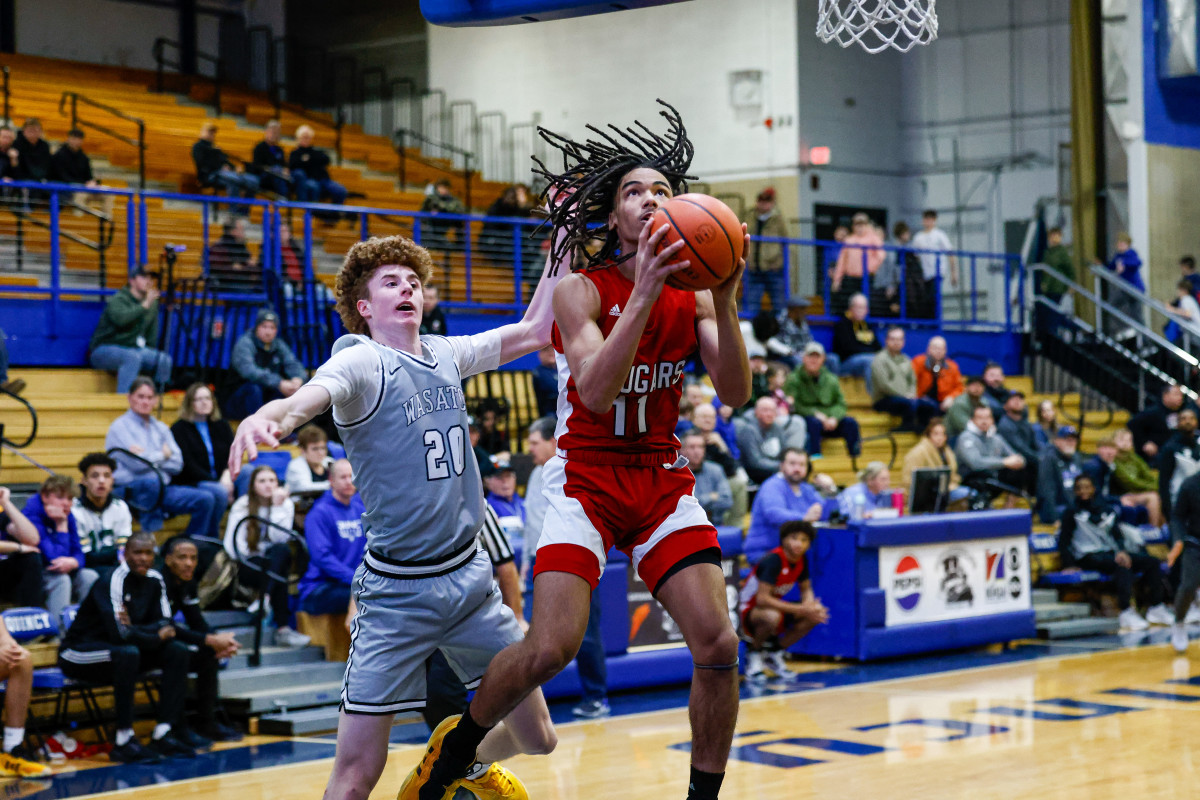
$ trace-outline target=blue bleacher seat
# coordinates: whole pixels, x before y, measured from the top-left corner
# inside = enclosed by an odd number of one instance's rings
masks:
[[[341,459],[346,457],[346,452],[343,445],[333,442],[329,442],[327,446],[329,456],[336,460]]]
[[[285,451],[269,451],[267,452],[260,452],[258,458],[244,465],[235,482],[235,496],[240,497],[248,491],[250,476],[257,467],[264,466],[269,466],[276,472],[281,486],[285,485],[287,468],[293,455]]]
[[[49,612],[45,608],[35,607],[18,607],[5,610],[2,614],[5,626],[13,638],[18,642],[27,642],[43,637],[59,636],[59,629],[54,623]]]

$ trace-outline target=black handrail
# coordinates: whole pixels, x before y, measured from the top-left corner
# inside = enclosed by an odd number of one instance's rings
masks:
[[[36,411],[32,405],[24,398],[19,395],[0,387],[0,395],[5,395],[15,399],[27,408],[31,417],[31,431],[23,442],[17,443],[0,435],[0,442],[13,448],[22,449],[29,446],[35,440],[38,430],[38,419]],[[0,434],[3,430],[3,426],[0,426]]]
[[[303,555],[307,556],[308,551],[305,536],[294,530],[260,517],[247,515],[234,526],[232,541],[234,557],[239,566],[239,570],[243,568],[265,575],[267,579],[259,590],[257,609],[255,615],[255,629],[253,649],[248,659],[249,666],[258,667],[261,662],[261,655],[263,620],[265,613],[265,598],[272,580],[290,585],[297,582],[304,569],[291,570],[297,574],[296,579],[289,575],[279,575],[253,562],[249,554],[245,554],[237,547],[238,535],[243,526],[254,520],[260,524],[283,532],[294,543],[298,544]]]
[[[152,47],[152,54],[156,64],[156,91],[160,93],[164,92],[164,67],[169,67],[182,73],[182,65],[180,61],[168,61],[163,52],[166,47],[172,47],[180,52],[182,48],[179,42],[160,37],[155,40]],[[214,77],[197,74],[188,77],[197,77],[212,81],[214,85],[213,107],[217,117],[221,117],[221,90],[224,79],[225,66],[223,60],[216,56],[198,51],[194,54],[198,60],[208,62],[214,66]]]
[[[145,189],[145,125],[144,121],[112,107],[75,92],[66,91],[60,98],[59,113],[65,115],[64,105],[70,100],[70,115],[72,128],[90,128],[136,148],[138,153],[139,188]],[[138,130],[137,139],[132,138],[99,124],[84,120],[79,117],[78,107],[81,103],[109,114],[126,121],[134,123]]]
[[[888,463],[889,470],[894,468],[898,453],[898,445],[892,432],[887,432],[866,437],[860,440],[863,444],[874,441],[883,440],[887,440],[890,444],[891,454]],[[851,456],[852,469],[856,472],[858,471],[857,460],[857,456]]]
[[[406,150],[411,142],[441,149],[449,154],[462,156],[464,161],[462,173],[465,183],[465,194],[464,203],[467,209],[472,208],[472,161],[474,154],[462,148],[432,140],[420,133],[399,127],[393,134],[393,142],[399,158],[398,178],[401,191],[407,184],[407,160],[411,159],[419,163],[450,175],[455,175],[459,172],[452,166],[448,167],[428,157],[409,155]]]
[[[1073,417],[1064,407],[1066,396],[1071,391],[1065,386],[1059,393],[1056,405],[1057,410],[1062,413],[1065,418],[1075,424],[1081,429],[1091,429],[1104,430],[1111,426],[1114,416],[1114,408],[1109,404],[1107,408],[1107,417],[1104,422],[1098,424],[1086,422],[1086,411],[1083,406],[1085,386],[1082,385],[1077,393],[1080,399],[1080,408],[1078,418]]]
[[[10,69],[7,65],[0,68],[0,75],[2,75],[3,97],[3,118],[6,122],[11,121],[10,108],[10,87],[9,83],[10,77]]]
[[[126,503],[136,510],[143,512],[162,506],[165,495],[165,489],[168,482],[159,467],[147,459],[124,448],[114,447],[106,450],[106,455],[111,457],[115,454],[119,454],[140,462],[150,468],[158,483],[158,490],[155,504],[150,508],[143,508],[136,506],[126,498]]]

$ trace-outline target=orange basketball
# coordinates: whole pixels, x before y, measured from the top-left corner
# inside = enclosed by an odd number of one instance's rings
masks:
[[[741,224],[736,215],[726,204],[710,196],[697,193],[686,193],[673,198],[657,211],[653,220],[653,230],[669,223],[671,228],[660,242],[659,250],[681,239],[687,243],[672,260],[690,262],[688,267],[672,274],[666,282],[676,288],[693,291],[709,289],[723,282],[733,271],[742,255],[744,241]]]

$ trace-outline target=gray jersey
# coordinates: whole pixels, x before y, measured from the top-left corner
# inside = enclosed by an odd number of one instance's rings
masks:
[[[462,380],[470,375],[499,366],[500,336],[490,332],[469,337],[421,336],[423,357],[414,356],[358,335],[342,336],[334,345],[332,358],[316,372],[310,383],[326,388],[333,401],[333,416],[341,434],[365,508],[363,523],[367,538],[368,558],[394,576],[431,570],[453,554],[455,560],[472,546],[483,522],[484,506],[479,468],[470,443]]]

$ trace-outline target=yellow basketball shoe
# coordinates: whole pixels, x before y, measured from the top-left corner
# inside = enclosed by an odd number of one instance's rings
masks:
[[[488,770],[474,780],[468,779],[462,779],[462,786],[471,792],[481,800],[529,800],[529,795],[520,780],[512,773],[498,763],[492,763]]]
[[[444,739],[447,733],[457,725],[461,715],[454,715],[442,721],[433,731],[428,742],[427,749],[418,765],[407,776],[398,793],[397,800],[419,800],[419,794],[429,777],[433,765],[439,757]],[[441,800],[451,800],[461,781],[456,781],[446,788]]]
[[[34,777],[48,774],[51,770],[46,766],[31,759],[29,754],[24,747],[16,747],[12,752],[0,753],[0,774],[15,777]]]

